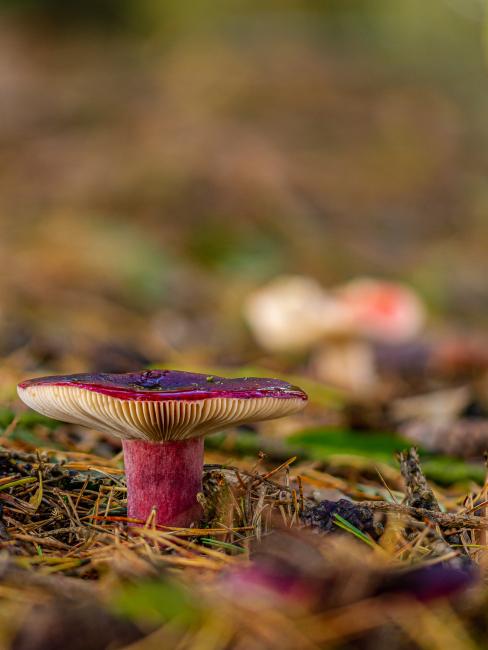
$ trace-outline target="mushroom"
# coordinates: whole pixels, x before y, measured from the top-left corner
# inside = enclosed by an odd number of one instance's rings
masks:
[[[317,280],[306,276],[294,275],[284,275],[276,278],[266,285],[252,292],[244,303],[244,316],[257,342],[265,349],[271,352],[301,352],[309,350],[319,342],[331,331],[342,330],[349,325],[349,316],[337,299],[325,291]]]
[[[378,280],[371,278],[363,277],[352,280],[336,290],[336,294],[343,307],[348,311],[356,329],[368,338],[385,343],[396,344],[410,340],[420,333],[425,320],[425,310],[421,301],[415,292],[405,285],[395,282]]]
[[[409,340],[419,333],[425,318],[425,311],[421,301],[414,292],[405,285],[368,278],[358,278],[330,291],[325,290],[318,281],[310,277],[297,275],[286,275],[278,277],[249,295],[244,306],[244,316],[257,342],[266,350],[273,352],[312,352],[311,366],[318,379],[349,389],[359,395],[367,395],[377,390],[379,383],[375,360],[375,347],[380,344],[395,345]]]
[[[313,365],[319,378],[338,384],[353,391],[356,395],[365,396],[375,392],[379,386],[375,355],[375,345],[395,346],[410,340],[420,332],[425,318],[425,313],[422,303],[415,293],[405,285],[365,277],[353,280],[335,290],[334,296],[346,315],[341,327],[323,334],[325,346],[318,348],[313,360]]]
[[[299,412],[306,405],[307,397],[302,390],[281,380],[258,378],[227,378],[170,370],[151,370],[118,374],[81,374],[43,377],[24,381],[18,385],[19,396],[30,407],[49,417],[110,433],[122,439],[127,480],[129,518],[146,521],[155,507],[156,521],[159,525],[188,526],[199,518],[202,510],[196,498],[202,487],[203,436],[227,426],[275,418]]]

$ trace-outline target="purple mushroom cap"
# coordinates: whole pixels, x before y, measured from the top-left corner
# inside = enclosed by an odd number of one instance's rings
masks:
[[[28,380],[18,383],[21,390],[37,386],[72,386],[126,400],[146,400],[150,401],[171,400],[197,400],[215,397],[237,398],[242,399],[271,397],[285,399],[297,398],[305,401],[308,397],[301,389],[286,382],[276,379],[247,377],[241,378],[231,378],[173,370],[161,370],[157,369],[138,372],[59,375],[42,377]]]

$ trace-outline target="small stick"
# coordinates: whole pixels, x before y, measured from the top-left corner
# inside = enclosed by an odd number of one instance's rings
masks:
[[[304,494],[303,490],[302,477],[298,474],[297,479],[299,489],[300,507],[300,512],[302,512],[303,514],[304,508]]]
[[[451,513],[447,513],[432,511],[422,508],[417,508],[401,504],[397,504],[380,501],[362,501],[361,505],[377,511],[399,513],[418,520],[427,520],[446,528],[460,529],[464,528],[481,529],[488,528],[488,517],[480,517]]]

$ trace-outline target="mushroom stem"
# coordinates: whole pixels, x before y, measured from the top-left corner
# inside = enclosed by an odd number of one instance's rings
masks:
[[[202,437],[175,442],[154,443],[138,440],[123,440],[124,459],[126,472],[128,500],[128,517],[146,521],[152,509],[156,508],[156,523],[160,525],[186,527],[198,520],[201,515],[201,507],[196,499],[202,488],[203,458],[204,442]]]

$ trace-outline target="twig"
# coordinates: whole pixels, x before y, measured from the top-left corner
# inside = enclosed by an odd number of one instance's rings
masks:
[[[427,520],[438,525],[443,528],[461,529],[466,528],[481,529],[488,528],[488,517],[476,517],[467,515],[452,513],[446,513],[419,508],[401,504],[390,503],[382,501],[362,501],[360,505],[383,512],[394,512],[418,520]]]

